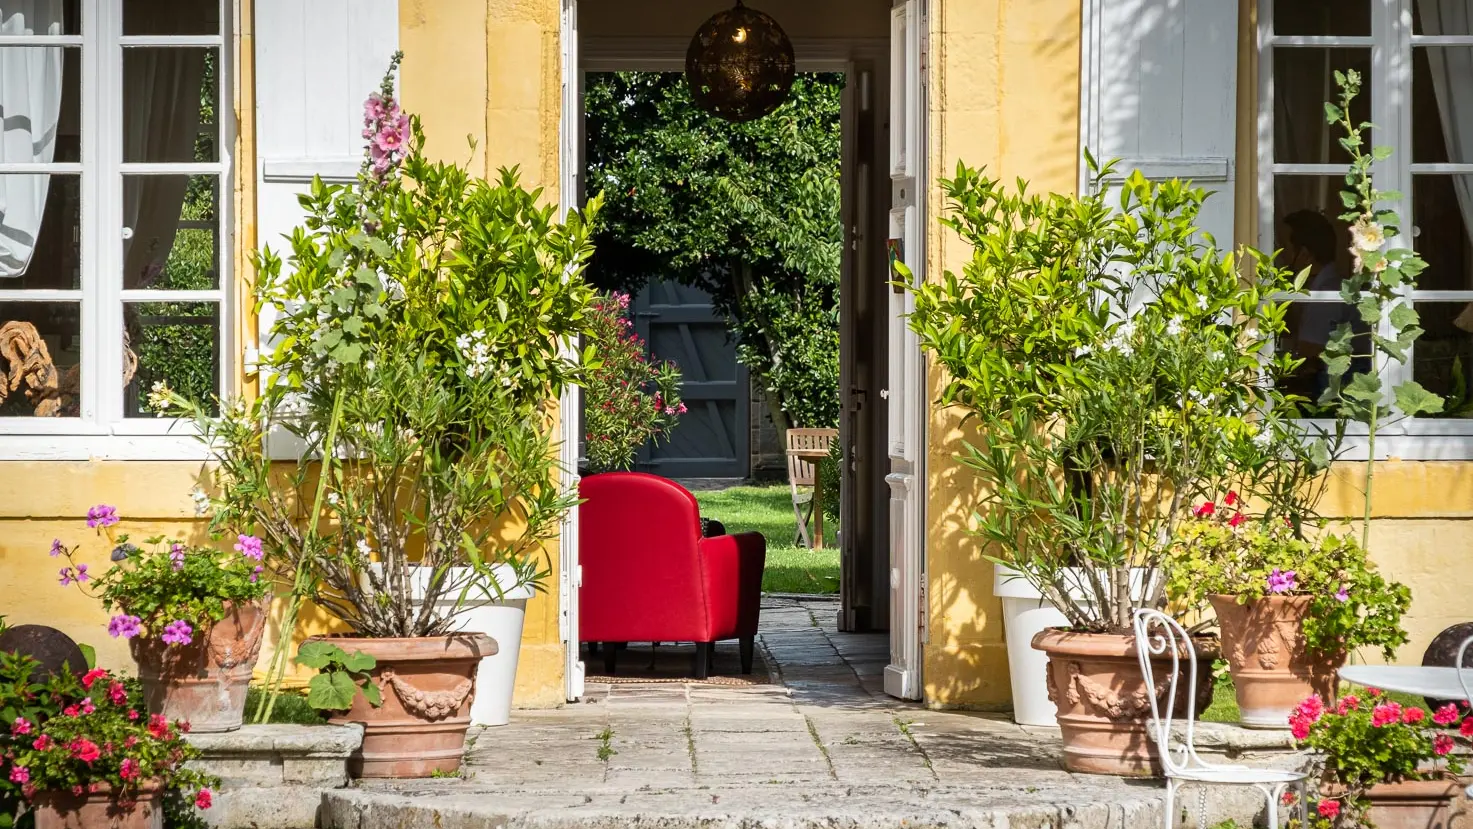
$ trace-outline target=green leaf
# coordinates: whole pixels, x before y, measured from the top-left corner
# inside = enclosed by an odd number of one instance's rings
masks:
[[[1363,322],[1373,325],[1379,323],[1381,316],[1381,309],[1380,300],[1373,295],[1364,297],[1357,305],[1357,309]]]
[[[364,673],[376,667],[376,659],[370,654],[360,651],[344,652],[344,656],[339,660],[345,669],[355,673]]]
[[[358,687],[347,673],[335,671],[330,673],[320,673],[310,679],[308,691],[308,703],[314,708],[337,711],[345,710],[351,708],[355,696],[358,691]]]
[[[372,707],[377,708],[382,706],[383,702],[382,693],[380,687],[371,680],[364,682],[360,687],[361,692]]]
[[[1381,394],[1381,383],[1379,377],[1374,374],[1362,373],[1354,376],[1348,384],[1344,387],[1343,394],[1351,399],[1370,403],[1379,402]]]
[[[372,236],[367,239],[368,247],[375,255],[385,259],[392,257],[393,251],[389,244],[382,239],[376,236]]]
[[[1399,303],[1388,313],[1388,319],[1393,328],[1399,331],[1409,326],[1419,324],[1420,316],[1409,303]]]
[[[344,654],[340,647],[321,640],[312,640],[303,643],[299,648],[295,661],[304,667],[320,670],[341,659]]]
[[[1397,386],[1394,391],[1398,408],[1405,414],[1409,416],[1438,413],[1443,410],[1444,402],[1441,397],[1427,390],[1415,381],[1408,381]]]
[[[83,643],[78,643],[78,649],[82,652],[87,669],[90,670],[97,668],[97,660],[95,648],[89,644]]]
[[[331,350],[332,359],[343,364],[355,364],[360,361],[363,350],[363,346],[357,343],[349,342],[343,342]]]

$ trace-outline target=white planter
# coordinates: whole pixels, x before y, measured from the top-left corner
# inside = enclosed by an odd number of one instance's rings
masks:
[[[1015,570],[995,564],[994,595],[1001,599],[1013,704],[1013,718],[1021,725],[1056,726],[1056,707],[1048,698],[1046,682],[1048,656],[1030,646],[1033,637],[1043,629],[1068,625],[1066,616],[1042,598],[1041,594]]]
[[[458,596],[447,596],[439,603],[447,615],[454,614],[458,631],[487,634],[497,643],[497,653],[482,660],[477,673],[475,690],[470,713],[473,725],[496,726],[509,723],[527,601],[536,593],[531,585],[519,583],[513,568],[500,564],[492,569],[502,594],[498,597],[495,590],[484,591],[472,590],[458,611],[453,611]],[[416,598],[422,596],[429,573],[416,574]],[[466,577],[468,568],[452,568],[451,579],[460,580]]]

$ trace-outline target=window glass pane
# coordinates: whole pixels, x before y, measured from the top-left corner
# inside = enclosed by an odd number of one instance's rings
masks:
[[[1473,163],[1473,73],[1473,47],[1418,47],[1413,50],[1412,124],[1413,131],[1412,160],[1421,163]]]
[[[5,35],[40,35],[44,36],[77,35],[81,33],[80,25],[81,17],[79,4],[83,0],[66,0],[60,3],[47,2],[33,3],[7,3],[0,7],[0,25]]]
[[[154,383],[161,381],[187,398],[215,407],[215,397],[219,392],[220,318],[218,303],[210,302],[124,303],[124,323],[129,349],[124,368],[124,412],[126,417],[152,417],[156,414],[147,408],[148,394]]]
[[[131,47],[124,50],[123,75],[123,161],[133,163],[165,163],[212,162],[218,160],[218,50],[214,48]]]
[[[1274,4],[1274,34],[1317,36],[1337,35],[1342,36],[1371,36],[1370,11],[1370,0],[1282,0]]]
[[[38,47],[0,46],[0,111],[3,115],[3,131],[0,135],[0,163],[76,163],[80,158],[80,47]]]
[[[124,177],[124,219],[125,223],[123,288],[127,289],[188,290],[211,290],[218,286],[219,241],[218,230],[218,178],[211,175],[130,175]]]
[[[80,410],[80,355],[81,351],[80,302],[12,302],[0,301],[0,417],[77,417]]]
[[[1331,335],[1341,323],[1350,323],[1356,333],[1356,353],[1367,354],[1371,345],[1368,339],[1369,327],[1362,323],[1353,307],[1344,303],[1334,301],[1322,302],[1299,301],[1291,303],[1286,319],[1288,330],[1282,334],[1277,345],[1279,351],[1292,354],[1304,361],[1295,376],[1281,386],[1285,391],[1306,398],[1309,402],[1306,414],[1313,414],[1315,402],[1327,387],[1328,377],[1323,361],[1322,353]],[[1361,357],[1352,362],[1351,374],[1367,371],[1370,367],[1369,358]]]
[[[1345,187],[1344,176],[1279,175],[1275,177],[1275,237],[1265,242],[1280,253],[1279,264],[1297,271],[1310,267],[1312,275],[1305,290],[1338,291],[1340,280],[1350,272],[1349,238],[1348,225],[1337,216],[1345,211],[1338,192]]]
[[[198,35],[219,34],[221,30],[220,0],[125,0],[123,7],[124,12],[123,33],[129,36],[152,35]]]
[[[1415,0],[1411,4],[1413,16],[1413,33],[1419,35],[1473,35],[1473,14],[1469,14],[1469,7],[1461,0]]]
[[[1418,277],[1417,288],[1421,290],[1457,291],[1473,289],[1473,175],[1415,175],[1413,179],[1412,193],[1414,225],[1413,246],[1428,263],[1428,268]]]
[[[1432,417],[1473,417],[1473,407],[1470,402],[1473,374],[1473,301],[1455,302],[1421,302],[1414,304],[1425,332],[1413,346],[1413,378],[1430,391],[1444,398],[1444,413]]]
[[[79,175],[71,174],[0,174],[0,201],[6,208],[0,215],[0,296],[9,291],[33,289],[65,290],[81,288]]]
[[[1282,47],[1274,49],[1274,161],[1281,163],[1348,163],[1350,158],[1338,142],[1343,132],[1326,122],[1324,107],[1326,101],[1335,99],[1338,93],[1333,76],[1334,71],[1358,70],[1366,80],[1370,78],[1370,50],[1354,48],[1335,49]],[[1370,94],[1362,94],[1356,100],[1351,114],[1356,123],[1370,121]]]

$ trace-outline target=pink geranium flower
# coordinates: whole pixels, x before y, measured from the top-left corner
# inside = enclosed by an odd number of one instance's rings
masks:
[[[1206,502],[1194,509],[1193,514],[1195,517],[1202,518],[1210,516],[1214,514],[1216,507],[1215,503],[1211,502]]]
[[[1432,719],[1435,724],[1442,726],[1452,725],[1458,721],[1460,715],[1458,707],[1455,703],[1448,703],[1433,713]]]
[[[1382,727],[1396,723],[1401,719],[1402,711],[1400,704],[1393,701],[1388,701],[1376,705],[1372,711],[1372,727]]]

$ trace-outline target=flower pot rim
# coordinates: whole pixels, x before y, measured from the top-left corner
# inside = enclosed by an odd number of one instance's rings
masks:
[[[33,800],[38,800],[44,797],[63,799],[112,799],[124,790],[109,782],[97,781],[99,788],[95,791],[85,791],[79,795],[74,793],[69,789],[37,789]],[[154,778],[139,783],[134,790],[140,799],[164,794],[165,787],[161,780]]]
[[[325,641],[335,643],[351,642],[371,645],[381,652],[374,655],[381,661],[424,661],[480,659],[494,655],[498,652],[498,646],[494,639],[487,634],[476,632],[458,632],[439,636],[415,637],[370,637],[351,633],[310,636],[306,641]],[[441,647],[426,653],[425,649],[435,647],[431,644],[420,643],[440,643]]]
[[[1101,633],[1077,631],[1064,627],[1049,627],[1034,636],[1031,642],[1033,648],[1049,653],[1056,652],[1087,656],[1105,657],[1138,658],[1134,633]],[[1220,638],[1214,635],[1197,634],[1191,637],[1198,658],[1216,658],[1221,649]],[[1167,655],[1163,653],[1157,658],[1166,659]]]
[[[1249,599],[1241,604],[1251,604],[1259,602],[1294,604],[1307,604],[1313,601],[1317,596],[1306,594],[1275,594]],[[1209,601],[1219,600],[1239,605],[1240,594],[1222,593],[1208,594]]]

